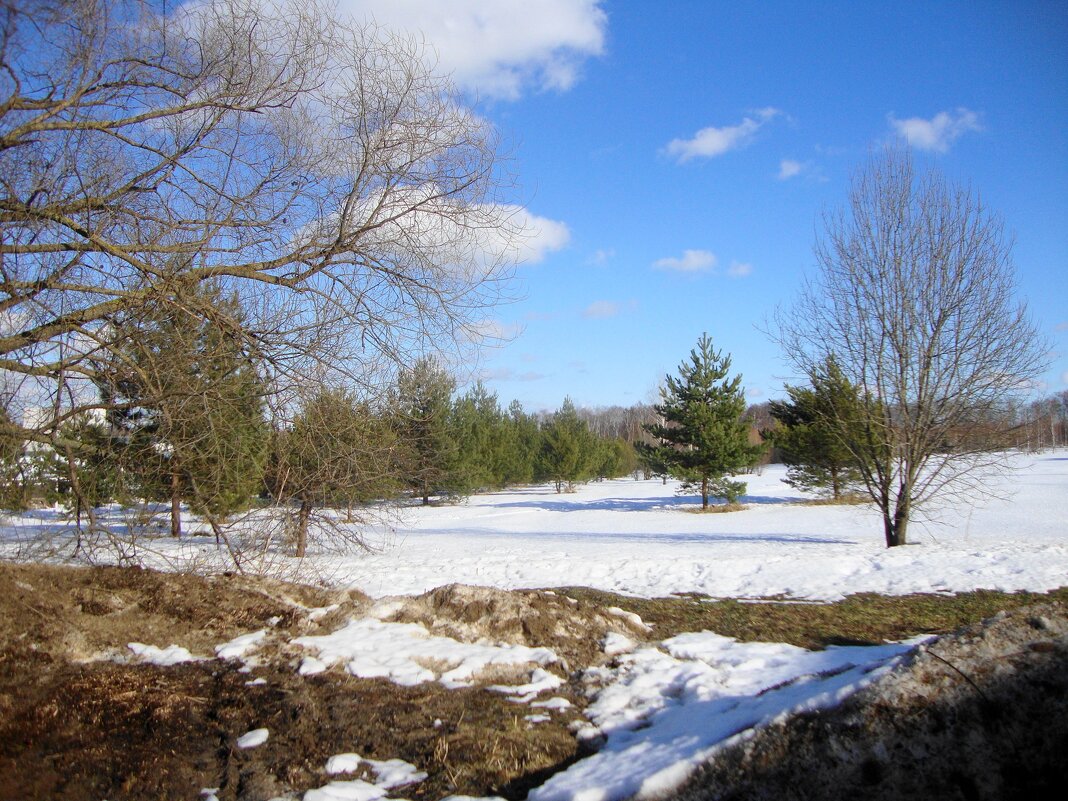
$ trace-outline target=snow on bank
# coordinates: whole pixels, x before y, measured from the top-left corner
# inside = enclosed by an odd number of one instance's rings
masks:
[[[579,736],[606,738],[597,753],[572,765],[529,794],[530,801],[616,801],[620,799],[657,797],[676,789],[719,748],[754,729],[795,712],[834,705],[886,672],[918,642],[870,647],[833,647],[819,653],[783,644],[743,643],[708,632],[680,635],[661,643],[667,653],[649,646],[621,658],[617,668],[591,672],[589,677],[605,683],[586,713],[592,725]]]
[[[491,667],[511,666],[531,664],[546,665],[560,661],[549,648],[533,648],[517,645],[490,645],[463,643],[451,638],[430,635],[426,628],[419,624],[386,623],[372,618],[351,620],[346,626],[329,635],[299,637],[292,643],[316,651],[318,657],[305,657],[298,671],[304,676],[323,672],[332,664],[343,662],[352,675],[363,678],[387,678],[400,685],[409,686],[436,680],[449,689],[469,686],[479,674]],[[515,687],[501,686],[492,689],[524,696],[559,686],[563,681],[544,670],[534,669],[529,684]],[[448,665],[447,669],[435,672],[428,665]]]

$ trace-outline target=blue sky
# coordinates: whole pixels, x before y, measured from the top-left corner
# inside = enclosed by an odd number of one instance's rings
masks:
[[[519,299],[495,309],[486,324],[511,336],[507,344],[484,352],[476,368],[504,403],[518,398],[528,410],[556,408],[568,393],[580,405],[630,404],[654,399],[656,384],[684,358],[703,331],[731,357],[753,402],[781,396],[784,379],[793,380],[776,347],[759,328],[778,304],[789,304],[814,262],[812,251],[822,212],[844,203],[851,175],[881,144],[906,136],[923,162],[977,191],[1017,238],[1014,253],[1023,297],[1053,350],[1052,365],[1036,395],[1068,389],[1068,2],[639,2],[632,0],[341,0],[342,9],[421,34],[508,142],[517,183],[514,199],[526,207],[537,230],[511,292]]]

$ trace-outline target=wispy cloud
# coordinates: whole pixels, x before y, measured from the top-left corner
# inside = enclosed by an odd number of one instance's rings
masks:
[[[532,371],[521,372],[517,372],[513,369],[508,367],[486,369],[480,372],[479,377],[484,381],[494,380],[501,381],[508,381],[529,382],[541,380],[548,377],[544,374]]]
[[[487,318],[469,325],[467,329],[467,338],[472,342],[489,344],[496,343],[502,343],[513,339],[520,333],[521,329],[519,325],[512,323],[505,323],[499,320]]]
[[[458,85],[488,98],[516,100],[526,91],[567,90],[578,81],[584,61],[603,53],[608,19],[600,0],[449,0],[340,0],[340,10],[351,12],[358,21],[371,20],[386,27],[411,33],[425,41],[431,48],[441,71],[451,74]]]
[[[716,257],[712,252],[705,250],[684,250],[681,257],[667,257],[659,259],[652,264],[655,269],[676,272],[691,273],[706,272],[714,269],[717,261]]]
[[[728,269],[728,276],[738,278],[749,276],[753,270],[753,264],[733,261]]]
[[[690,139],[674,139],[665,148],[665,153],[681,164],[698,157],[711,158],[745,146],[764,125],[781,113],[778,109],[768,107],[757,111],[751,116],[746,116],[739,124],[721,127],[707,127],[700,130]]]
[[[583,310],[582,316],[587,319],[604,319],[616,316],[620,311],[620,305],[613,301],[603,300],[599,300],[592,303]]]
[[[945,153],[965,133],[982,130],[978,114],[964,107],[960,107],[953,111],[943,111],[928,119],[917,117],[898,119],[891,113],[888,118],[891,125],[899,137],[903,138],[909,145],[919,150]]]
[[[586,259],[586,264],[594,266],[604,266],[615,257],[615,249],[598,249]]]
[[[789,159],[782,159],[780,163],[780,168],[778,176],[779,180],[787,180],[801,174],[805,170],[805,165],[795,160]]]
[[[1059,332],[1068,331],[1068,321],[1064,321],[1055,325],[1055,331]]]

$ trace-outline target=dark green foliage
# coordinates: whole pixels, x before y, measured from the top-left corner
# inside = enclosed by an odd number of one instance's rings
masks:
[[[146,497],[169,498],[172,504],[172,533],[179,534],[177,513],[179,501],[185,499],[196,512],[221,519],[244,508],[261,489],[268,444],[268,431],[263,412],[264,385],[254,355],[247,351],[242,334],[242,313],[237,299],[224,297],[218,287],[200,286],[192,289],[176,288],[173,294],[147,304],[140,315],[116,320],[114,329],[120,334],[108,359],[98,364],[98,389],[108,410],[104,436],[109,439],[109,450],[118,455],[126,479]],[[94,451],[100,451],[100,443],[84,442]]]
[[[290,427],[274,433],[267,487],[276,501],[296,504],[295,547],[297,557],[305,555],[308,539],[308,526],[313,510],[320,507],[352,508],[370,501],[394,496],[400,489],[396,463],[397,445],[396,436],[388,420],[346,390],[321,387],[305,400]]]
[[[499,406],[496,394],[489,392],[480,381],[453,403],[450,418],[450,433],[455,443],[456,454],[447,485],[461,495],[486,489],[503,487],[507,482],[505,478],[509,460],[509,433],[506,419]]]
[[[421,497],[424,505],[430,504],[430,495],[448,489],[449,479],[454,470],[457,448],[456,441],[450,429],[451,397],[455,387],[454,379],[432,359],[424,358],[400,375],[394,407],[397,433],[407,452],[404,469],[410,488]]]
[[[595,452],[597,444],[586,423],[580,419],[570,398],[565,398],[562,406],[543,429],[539,464],[544,476],[555,484],[557,492],[574,490],[575,483],[589,478],[595,465]]]
[[[23,467],[23,461],[25,454],[25,442],[17,427],[12,424],[11,417],[5,405],[0,405],[0,508],[9,509],[24,509],[27,504],[27,490]]]
[[[787,482],[800,489],[827,491],[835,499],[863,482],[855,454],[856,444],[863,434],[860,422],[862,418],[862,402],[858,391],[845,377],[833,358],[828,358],[819,373],[813,375],[811,387],[785,387],[790,400],[770,402],[770,414],[780,425],[762,433],[780,450],[783,462],[788,466]]]
[[[645,425],[646,431],[661,444],[641,447],[646,464],[663,466],[668,473],[683,481],[683,490],[699,489],[703,508],[707,508],[710,495],[723,497],[732,504],[745,492],[745,483],[729,480],[727,476],[744,470],[756,462],[765,446],[749,444],[749,426],[741,419],[746,409],[740,374],[729,380],[730,358],[713,349],[710,338],[705,333],[691,352],[689,361],[680,364],[678,377],[666,376],[666,384],[661,390],[662,403],[654,407],[663,422]]]
[[[510,405],[504,423],[505,427],[504,458],[502,465],[501,485],[506,486],[532,483],[537,478],[541,435],[537,420],[523,410],[522,404],[518,401],[513,401]]]

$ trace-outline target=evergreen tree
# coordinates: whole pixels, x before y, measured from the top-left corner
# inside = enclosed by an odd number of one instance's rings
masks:
[[[0,508],[22,510],[28,505],[27,490],[23,466],[26,449],[25,440],[20,431],[14,424],[5,402],[0,407]]]
[[[247,506],[261,488],[269,434],[263,411],[264,386],[253,354],[248,353],[239,334],[242,315],[237,299],[224,297],[218,287],[202,286],[191,289],[180,288],[148,305],[140,317],[120,319],[114,323],[119,338],[107,363],[98,365],[98,386],[104,407],[108,409],[106,434],[125,471],[129,471],[145,496],[168,498],[171,505],[171,533],[180,536],[180,502],[186,499],[193,511],[221,519]]]
[[[787,483],[800,489],[829,490],[833,499],[839,499],[845,490],[862,483],[862,476],[854,453],[855,443],[861,435],[862,403],[857,390],[844,376],[833,357],[829,357],[819,372],[813,375],[811,387],[786,387],[789,401],[771,401],[769,411],[779,426],[762,433],[781,451],[783,461],[788,467]]]
[[[450,483],[454,490],[464,494],[488,488],[499,488],[506,484],[506,433],[504,416],[500,409],[496,394],[490,391],[480,382],[454,402],[450,422],[451,435],[456,445],[456,456]]]
[[[454,469],[457,448],[450,427],[451,397],[455,387],[453,378],[431,358],[419,359],[412,369],[403,372],[399,379],[395,407],[397,433],[407,453],[405,472],[410,486],[422,499],[423,505],[429,505],[431,494],[448,488],[448,480]]]
[[[528,484],[537,480],[541,435],[536,418],[524,411],[521,403],[516,399],[510,404],[507,416],[504,421],[502,479],[504,485]]]
[[[541,467],[546,477],[554,483],[558,494],[565,489],[572,493],[576,482],[589,478],[594,459],[595,442],[586,423],[579,418],[570,397],[564,399],[562,406],[543,429],[540,456]]]
[[[710,495],[722,496],[731,504],[745,492],[745,483],[726,478],[754,464],[765,446],[749,444],[747,425],[741,420],[746,405],[740,375],[728,380],[731,360],[713,349],[710,338],[705,333],[691,352],[689,361],[680,364],[678,377],[667,376],[665,386],[661,388],[662,403],[654,407],[663,422],[644,426],[646,431],[663,444],[643,446],[650,463],[665,465],[671,474],[683,481],[683,490],[699,489],[703,508],[707,509]]]
[[[305,557],[309,538],[309,525],[315,509],[326,506],[352,509],[373,500],[393,497],[399,488],[396,459],[396,437],[389,422],[345,389],[319,387],[314,394],[305,399],[291,426],[274,434],[270,467],[267,480],[268,489],[275,500],[295,505],[293,527],[295,556]]]

